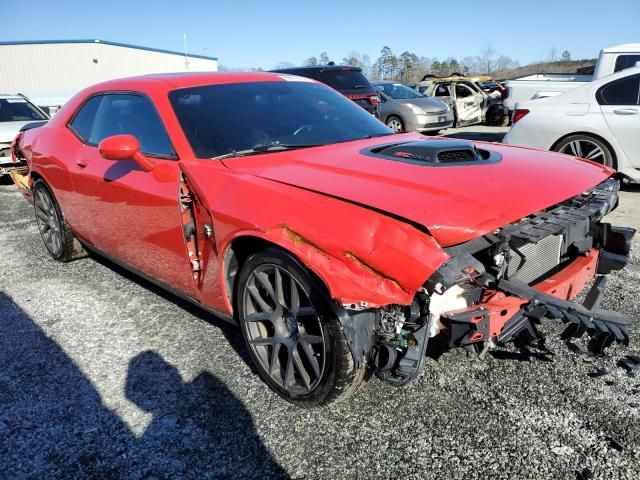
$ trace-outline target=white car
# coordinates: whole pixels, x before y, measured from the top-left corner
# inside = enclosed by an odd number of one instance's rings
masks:
[[[503,143],[555,151],[591,160],[615,168],[636,182],[640,182],[640,67],[633,67],[582,86],[557,96],[518,103],[513,115],[513,126],[503,139]]]
[[[14,95],[0,94],[0,177],[8,172],[8,167],[13,166],[10,150],[11,143],[23,126],[30,123],[40,121],[46,121],[50,118],[45,112],[32,103],[25,97],[21,95]]]

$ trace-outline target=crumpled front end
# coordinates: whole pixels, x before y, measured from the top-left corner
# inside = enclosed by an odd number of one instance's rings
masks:
[[[484,356],[488,351],[508,342],[516,342],[520,347],[543,346],[544,340],[538,328],[543,318],[557,319],[565,323],[564,339],[589,336],[588,349],[598,354],[614,342],[628,344],[628,319],[619,313],[599,308],[606,283],[605,275],[626,265],[635,229],[614,227],[600,220],[618,205],[619,180],[612,177],[596,187],[565,202],[465,243],[445,249],[450,258],[428,279],[410,306],[389,306],[375,311],[343,312],[340,318],[357,362],[365,362],[368,354],[379,377],[398,385],[404,385],[418,376],[423,368],[429,339],[436,337],[449,347],[463,347]],[[582,304],[572,301],[595,278],[595,282]]]

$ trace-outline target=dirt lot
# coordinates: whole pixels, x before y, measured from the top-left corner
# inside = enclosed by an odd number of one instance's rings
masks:
[[[611,276],[604,307],[620,310],[634,319],[630,350],[614,347],[604,359],[573,353],[557,338],[563,327],[548,320],[544,327],[553,354],[528,361],[511,350],[490,356],[483,361],[456,350],[428,362],[425,375],[415,387],[398,390],[373,378],[359,395],[330,409],[307,411],[291,406],[269,391],[250,368],[238,331],[101,259],[87,258],[67,264],[55,263],[44,251],[30,207],[11,185],[0,187],[0,478],[308,478],[564,478],[640,479],[640,377],[630,379],[615,362],[627,353],[640,354],[640,257],[637,241],[629,269]],[[623,191],[620,209],[611,217],[615,223],[640,228],[640,187]],[[478,134],[501,134],[472,128]]]

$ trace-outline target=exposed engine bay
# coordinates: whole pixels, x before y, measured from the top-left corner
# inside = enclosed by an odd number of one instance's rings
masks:
[[[589,335],[588,349],[598,355],[614,341],[628,345],[627,319],[620,313],[599,309],[606,281],[605,275],[626,265],[635,229],[612,226],[599,220],[618,206],[619,179],[612,177],[596,187],[567,201],[468,242],[445,249],[451,258],[428,279],[409,306],[393,305],[378,309],[340,310],[338,315],[356,362],[362,364],[369,360],[379,377],[398,386],[406,384],[419,376],[424,366],[429,340],[434,339],[450,348],[462,347],[484,356],[490,350],[511,341],[523,349],[529,346],[544,347],[544,338],[537,329],[543,318],[558,319],[568,325],[561,337],[566,340]],[[571,301],[596,277],[595,283],[582,304]]]

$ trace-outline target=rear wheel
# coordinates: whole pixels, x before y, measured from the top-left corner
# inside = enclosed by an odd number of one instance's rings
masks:
[[[580,134],[571,135],[561,140],[553,149],[558,152],[586,159],[602,164],[608,167],[614,167],[614,162],[611,150],[604,142],[592,136]]]
[[[395,116],[391,116],[387,118],[386,125],[397,133],[403,132],[405,128],[403,121],[399,117]]]
[[[328,295],[313,277],[292,257],[281,250],[271,248],[249,257],[242,267],[238,280],[236,294],[238,313],[242,333],[252,358],[262,379],[276,392],[290,402],[307,407],[323,405],[349,396],[363,380],[365,370],[356,368],[345,338],[334,315],[330,313]]]
[[[44,244],[50,255],[56,260],[64,262],[70,261],[84,251],[73,235],[63,216],[58,204],[55,199],[51,191],[42,180],[36,180],[34,187],[34,207],[37,224]]]

